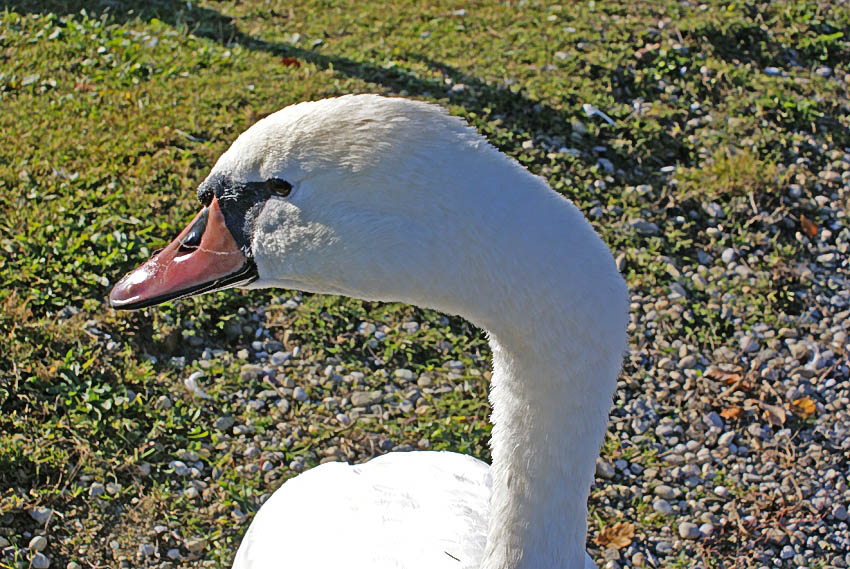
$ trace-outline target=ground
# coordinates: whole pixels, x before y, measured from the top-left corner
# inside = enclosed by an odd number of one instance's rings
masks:
[[[194,189],[236,135],[262,116],[294,102],[360,91],[409,96],[442,104],[579,206],[613,250],[633,295],[629,345],[590,502],[589,550],[601,567],[846,567],[850,562],[848,463],[850,432],[847,329],[850,325],[848,197],[850,193],[850,3],[837,1],[713,2],[427,2],[242,2],[2,1],[0,17],[0,363],[0,567],[227,566],[255,510],[285,479],[324,460],[362,461],[391,449],[450,449],[487,459],[489,351],[483,333],[459,319],[407,306],[275,291],[218,293],[129,314],[113,312],[104,301],[111,284],[175,235],[196,210]]]

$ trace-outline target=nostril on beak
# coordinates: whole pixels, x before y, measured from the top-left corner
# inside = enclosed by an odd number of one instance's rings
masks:
[[[181,243],[179,250],[182,252],[189,252],[199,247],[204,232],[206,228],[208,217],[208,208],[204,208],[201,214]]]

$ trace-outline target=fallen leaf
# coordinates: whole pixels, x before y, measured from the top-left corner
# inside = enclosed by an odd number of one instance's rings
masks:
[[[737,382],[741,381],[742,377],[740,373],[728,372],[719,369],[715,369],[706,373],[705,376],[711,379],[725,383],[727,385],[731,385]]]
[[[736,406],[731,406],[722,410],[719,414],[722,418],[729,420],[735,420],[739,418],[743,415],[743,408]]]
[[[814,402],[810,397],[807,396],[802,398],[794,400],[791,404],[792,411],[803,418],[807,418],[816,412],[816,406]]]
[[[772,426],[780,427],[784,425],[786,418],[786,412],[782,407],[763,403],[761,405],[764,411],[764,417]]]
[[[606,547],[620,549],[627,547],[631,544],[635,531],[635,527],[632,523],[619,522],[613,525],[605,527],[595,536],[593,540],[595,544],[601,547]]]
[[[808,219],[805,215],[801,214],[800,217],[800,223],[804,232],[809,238],[813,238],[817,235],[818,231],[818,226],[812,221]]]
[[[297,68],[301,66],[301,64],[296,58],[292,57],[283,57],[281,61],[281,62],[284,66],[291,67],[295,67]]]

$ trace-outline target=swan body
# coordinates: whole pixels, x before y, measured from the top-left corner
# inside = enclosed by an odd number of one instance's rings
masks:
[[[463,316],[488,332],[493,354],[491,466],[458,454],[433,452],[395,453],[359,465],[325,464],[286,482],[259,511],[237,553],[233,568],[314,567],[536,569],[594,567],[585,552],[587,499],[626,340],[628,296],[611,254],[576,207],[514,161],[496,150],[470,126],[433,105],[403,99],[358,95],[293,105],[265,118],[243,133],[218,161],[198,191],[204,209],[170,246],[119,282],[109,298],[115,308],[139,308],[181,296],[229,287],[281,287],[385,301],[400,301]]]

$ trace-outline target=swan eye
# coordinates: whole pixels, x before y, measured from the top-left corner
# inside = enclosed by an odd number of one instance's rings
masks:
[[[269,178],[266,183],[269,190],[273,193],[280,196],[285,197],[290,194],[292,189],[292,185],[288,182],[282,179],[278,178]]]

